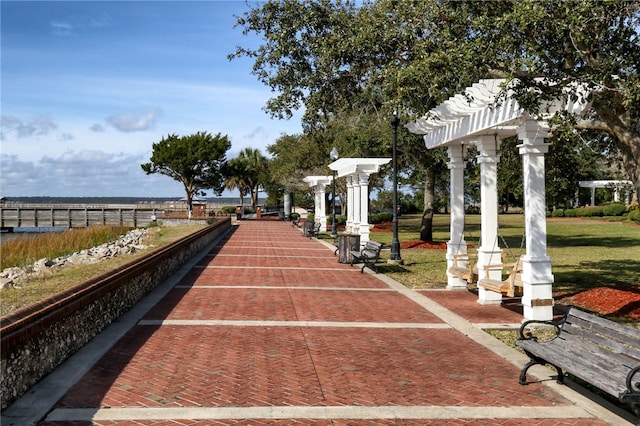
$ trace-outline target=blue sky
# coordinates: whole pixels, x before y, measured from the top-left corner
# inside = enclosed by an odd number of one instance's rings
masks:
[[[235,17],[249,9],[243,1],[11,1],[1,0],[1,108],[0,195],[5,196],[95,196],[180,197],[184,195],[182,185],[163,175],[145,175],[139,164],[149,161],[153,143],[170,133],[185,135],[200,131],[227,134],[233,144],[227,158],[233,158],[245,147],[259,148],[266,156],[266,147],[284,133],[295,134],[301,131],[299,114],[289,121],[272,119],[262,109],[272,92],[250,75],[252,62],[245,58],[228,61],[227,56],[237,45],[257,46],[261,40],[243,35],[241,28],[233,28]]]

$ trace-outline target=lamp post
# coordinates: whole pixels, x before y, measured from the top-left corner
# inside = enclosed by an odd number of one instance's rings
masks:
[[[336,205],[335,201],[336,193],[335,180],[336,176],[336,172],[334,169],[332,172],[332,218],[331,235],[335,238],[337,235],[336,210]],[[333,147],[330,153],[330,159],[335,162],[339,157],[337,149]]]
[[[402,262],[400,251],[400,245],[398,237],[398,219],[397,170],[397,154],[396,150],[397,142],[397,133],[400,120],[399,121],[397,110],[394,110],[393,116],[391,122],[393,132],[392,135],[392,150],[393,196],[392,233],[391,251],[389,261],[390,263],[401,264]]]

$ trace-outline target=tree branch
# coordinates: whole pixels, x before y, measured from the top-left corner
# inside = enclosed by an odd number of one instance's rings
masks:
[[[575,127],[579,129],[598,130],[607,132],[611,132],[610,128],[604,121],[598,120],[581,120],[577,122]]]

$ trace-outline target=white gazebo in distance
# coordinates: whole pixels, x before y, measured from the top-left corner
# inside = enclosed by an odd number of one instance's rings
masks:
[[[579,181],[579,186],[589,188],[591,193],[590,202],[591,207],[595,205],[595,190],[598,188],[606,188],[614,190],[614,202],[620,202],[620,194],[623,190],[625,194],[625,203],[627,206],[630,202],[631,196],[631,192],[633,189],[633,183],[628,180],[593,180],[589,181]],[[576,200],[576,205],[578,204]]]
[[[369,234],[370,232],[368,220],[369,192],[369,177],[371,174],[378,173],[381,167],[391,161],[391,158],[341,158],[327,165],[331,170],[336,171],[336,178],[346,177],[347,195],[347,202],[346,209],[347,213],[346,232],[360,235],[360,243],[363,244],[369,241]]]
[[[314,189],[315,197],[315,202],[314,204],[315,208],[314,213],[316,222],[320,223],[321,230],[326,230],[327,221],[326,216],[326,207],[325,202],[326,186],[332,184],[332,176],[308,176],[303,179],[310,187]]]

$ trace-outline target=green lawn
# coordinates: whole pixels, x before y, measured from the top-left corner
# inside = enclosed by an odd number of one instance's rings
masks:
[[[547,218],[548,255],[551,259],[554,278],[554,294],[569,293],[602,286],[621,288],[638,288],[640,281],[640,226],[613,217],[610,221],[605,218]],[[444,288],[446,284],[446,254],[445,250],[423,249],[402,249],[400,253],[405,265],[397,266],[381,264],[379,270],[411,288]],[[499,215],[499,243],[510,259],[525,253],[524,242],[524,216],[517,214]],[[420,215],[401,215],[398,224],[400,242],[419,239]],[[475,246],[479,246],[480,224],[480,215],[467,215],[465,229],[465,241]],[[436,215],[434,219],[434,240],[446,242],[449,238],[449,215]],[[371,232],[370,239],[390,245],[392,237],[391,232]],[[389,252],[385,250],[383,257],[388,258]]]

